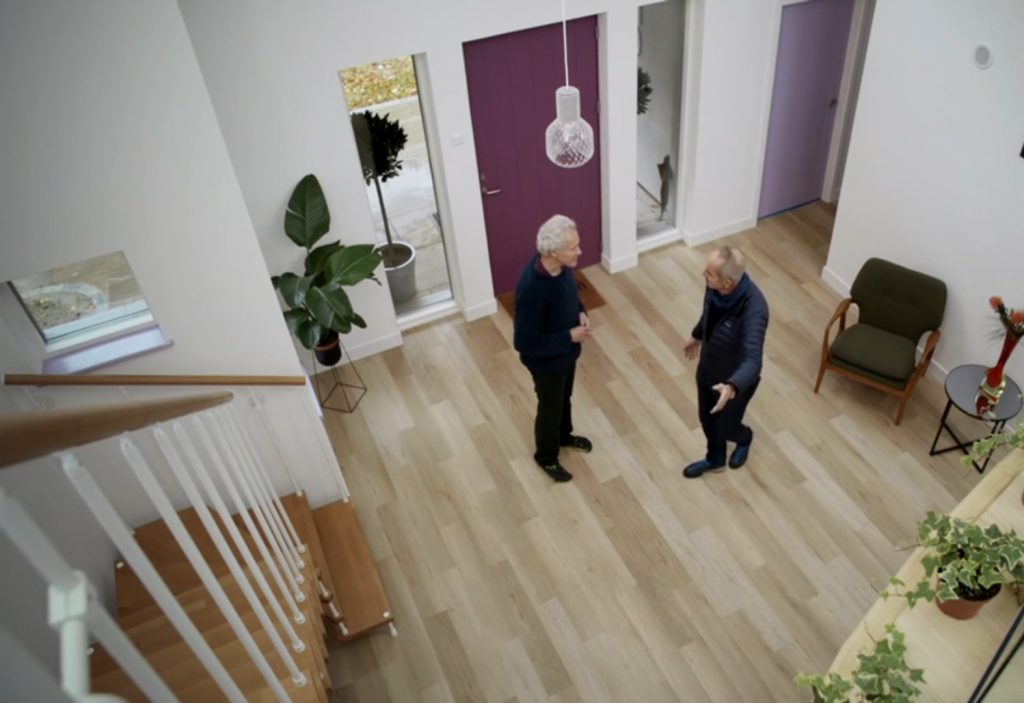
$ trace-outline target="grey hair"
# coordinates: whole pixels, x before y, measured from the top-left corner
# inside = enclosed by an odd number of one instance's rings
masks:
[[[565,246],[567,233],[577,229],[576,223],[571,219],[563,215],[556,214],[543,223],[537,232],[537,251],[542,255],[550,255],[560,250]]]
[[[739,282],[745,272],[745,262],[742,253],[739,249],[728,246],[721,246],[715,250],[721,261],[717,271],[718,279],[729,279],[735,284]]]

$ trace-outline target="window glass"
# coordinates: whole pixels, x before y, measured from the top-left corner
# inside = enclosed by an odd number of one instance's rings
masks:
[[[114,252],[11,281],[10,285],[47,345],[63,342],[74,343],[98,338],[118,330],[130,328],[153,321],[147,303],[123,252]]]

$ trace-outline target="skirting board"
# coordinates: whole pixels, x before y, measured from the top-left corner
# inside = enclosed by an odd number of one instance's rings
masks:
[[[684,241],[681,233],[677,228],[673,228],[637,240],[637,252],[645,252],[669,244]]]
[[[466,321],[471,321],[497,313],[498,306],[496,298],[492,298],[476,305],[468,306],[463,309],[463,314]]]
[[[831,269],[827,265],[822,269],[821,277],[822,281],[830,288],[844,298],[849,296],[851,286],[842,279]]]
[[[386,350],[397,347],[402,345],[402,336],[400,330],[385,336],[354,347],[350,347],[346,346],[346,350],[354,361],[365,358]]]
[[[747,217],[727,223],[699,232],[694,232],[684,226],[682,233],[682,237],[684,242],[689,246],[693,247],[731,235],[755,227],[757,223],[757,217]]]
[[[606,254],[602,252],[601,263],[602,267],[610,273],[614,274],[637,266],[639,262],[638,255],[634,254],[613,260],[608,258]]]

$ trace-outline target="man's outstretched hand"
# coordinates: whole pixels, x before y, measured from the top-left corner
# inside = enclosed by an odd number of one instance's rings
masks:
[[[719,398],[717,402],[710,412],[712,414],[719,413],[729,400],[730,400],[735,396],[736,390],[730,383],[720,383],[713,386],[711,388],[719,393]]]

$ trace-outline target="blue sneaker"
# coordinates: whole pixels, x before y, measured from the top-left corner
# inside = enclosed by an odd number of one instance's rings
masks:
[[[729,459],[729,464],[730,468],[735,469],[741,468],[747,460],[752,442],[752,435],[751,438],[746,444],[736,446]]]
[[[716,472],[725,469],[725,464],[713,464],[705,458],[687,465],[683,471],[683,476],[687,478],[698,478],[707,472]]]

